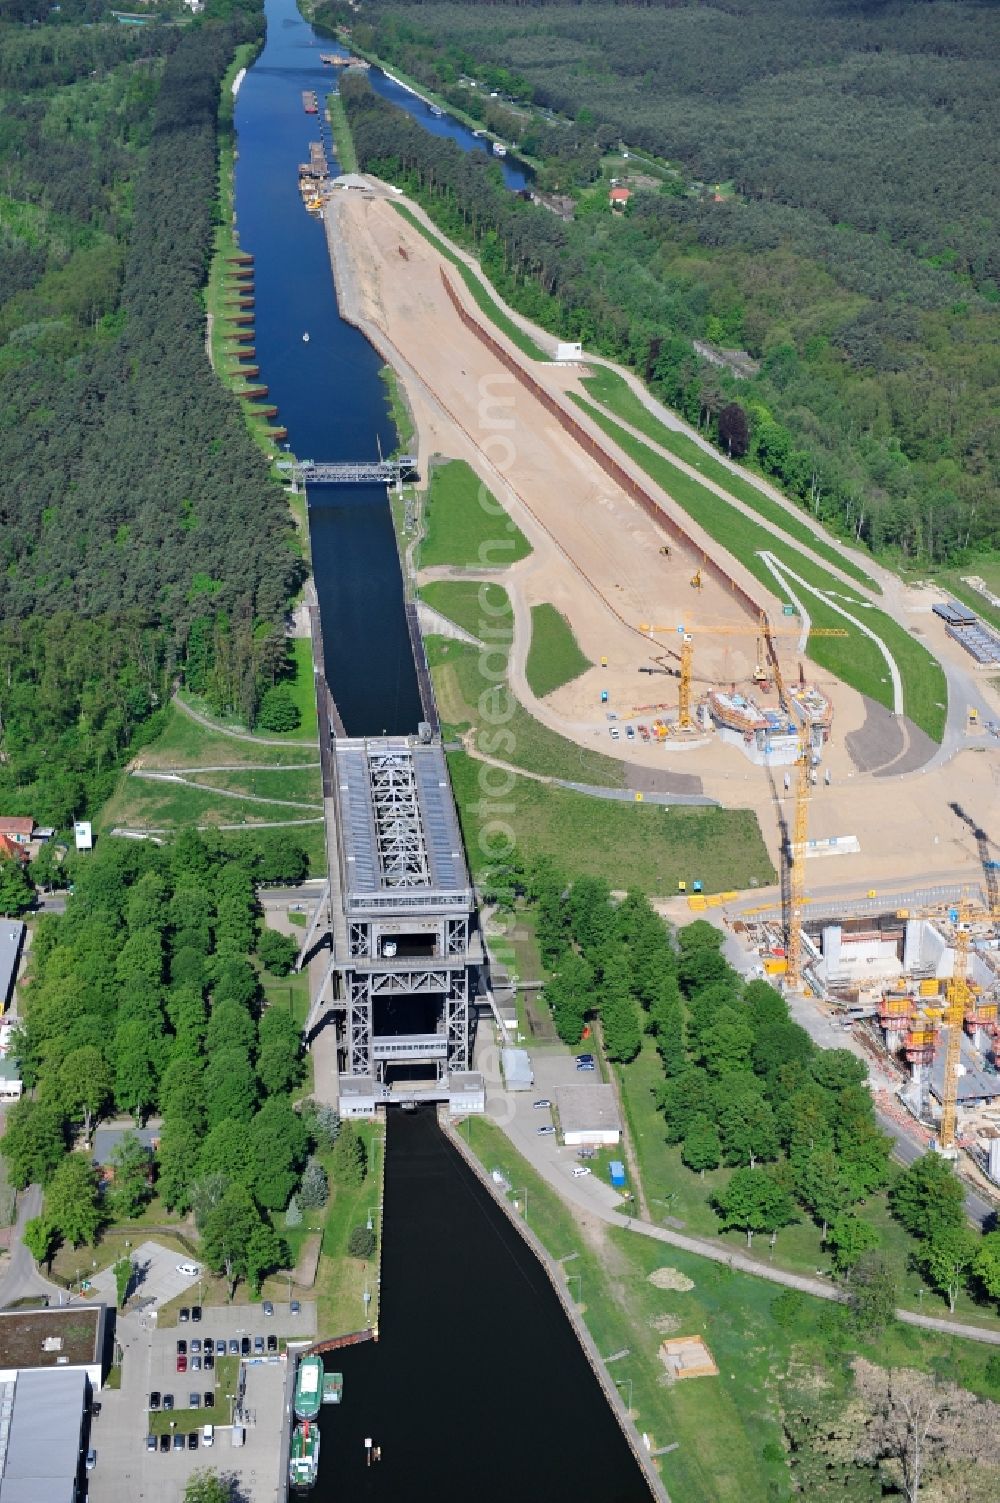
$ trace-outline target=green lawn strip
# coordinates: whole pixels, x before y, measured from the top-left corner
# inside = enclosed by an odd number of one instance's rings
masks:
[[[392,366],[383,366],[378,374],[385,387],[385,395],[391,421],[397,436],[396,453],[412,453],[416,435],[411,410],[403,387]]]
[[[354,1124],[365,1142],[368,1153],[368,1174],[362,1185],[355,1188],[335,1183],[331,1174],[331,1196],[324,1222],[322,1252],[314,1295],[318,1306],[318,1331],[321,1339],[362,1330],[366,1326],[365,1288],[373,1295],[369,1313],[374,1324],[377,1318],[378,1248],[370,1260],[361,1260],[346,1254],[347,1241],[353,1227],[366,1225],[369,1210],[378,1206],[384,1135],[378,1124],[359,1122]],[[372,1219],[378,1236],[382,1235],[379,1220],[377,1216]]]
[[[818,590],[844,595],[844,584],[687,475],[624,429],[598,408],[577,397],[573,400],[691,517],[772,592],[780,594],[780,586],[757,553],[766,549]],[[897,663],[903,681],[905,713],[935,741],[941,742],[946,717],[947,687],[941,666],[919,642],[881,612],[871,606],[843,604],[880,637]],[[809,657],[851,686],[890,708],[893,702],[888,667],[878,647],[821,599],[808,593],[804,602],[815,627],[840,627],[850,632],[846,638],[813,638],[809,643]]]
[[[678,879],[701,878],[706,892],[769,884],[776,879],[753,811],[690,807],[670,807],[598,798],[518,777],[501,799],[480,783],[481,765],[462,752],[449,753],[449,768],[461,819],[465,844],[475,871],[488,865],[490,825],[498,819],[510,828],[517,851],[526,858],[549,855],[562,870],[590,876],[604,876],[615,890],[638,887],[651,894],[675,894]]]
[[[335,153],[342,173],[357,173],[358,164],[352,136],[344,108],[339,95],[334,93],[326,93],[326,105]]]
[[[598,367],[591,376],[583,378],[582,384],[597,402],[688,464],[778,527],[784,532],[876,593],[882,593],[879,585],[851,560],[843,556],[836,544],[819,537],[800,520],[765,494],[761,489],[734,473],[703,449],[687,434],[668,428],[647,409],[622,376],[606,368]]]
[[[550,358],[520,326],[503,311],[481,282],[459,256],[448,245],[429,229],[406,205],[397,202],[392,205],[399,214],[429,242],[439,253],[455,266],[480,309],[486,314],[495,327],[505,334],[515,346],[531,359],[547,362]]]
[[[431,473],[425,512],[426,535],[420,545],[418,564],[423,568],[446,565],[474,568],[506,567],[531,553],[530,544],[466,461],[453,460],[434,466]]]
[[[297,821],[322,820],[321,810],[314,816],[307,810],[275,803],[257,802],[238,798],[220,797],[218,793],[188,786],[156,782],[127,775],[100,814],[100,827],[105,830],[117,826],[172,830],[187,825],[217,825],[246,826],[275,824],[289,825],[289,837],[295,839]]]
[[[141,749],[142,767],[150,769],[172,768],[196,770],[204,765],[291,763],[316,762],[318,754],[317,746],[289,744],[277,747],[264,744],[250,737],[228,735],[222,730],[210,729],[196,721],[174,702],[167,707],[165,728],[159,737]]]
[[[438,580],[421,585],[419,593],[426,603],[472,635],[485,641],[491,631],[496,639],[507,642],[512,631],[512,615],[506,590],[500,585],[492,582]]]
[[[266,971],[261,972],[261,983],[269,1006],[280,1008],[289,1012],[297,1023],[304,1024],[310,1006],[310,987],[308,969],[298,972],[294,972],[285,977],[277,977]]]
[[[289,639],[289,649],[293,664],[293,676],[286,680],[293,695],[305,695],[304,683],[308,681],[309,691],[313,696],[312,729],[311,734],[307,723],[294,731],[285,733],[270,731],[262,728],[251,734],[237,721],[228,721],[215,714],[208,702],[184,690],[178,690],[178,697],[209,722],[208,729],[224,735],[227,730],[234,733],[231,745],[247,746],[255,743],[268,748],[267,761],[285,761],[285,749],[306,748],[312,755],[301,760],[316,760],[318,735],[316,723],[311,645],[309,639]],[[306,713],[306,700],[303,696],[299,712]],[[309,673],[304,676],[302,671],[307,667]],[[240,760],[239,754],[229,760]]]
[[[307,739],[318,743],[318,727],[314,668],[311,637],[292,637],[288,643],[293,666],[292,675],[285,682],[300,713],[300,725],[294,732],[288,733],[289,738],[299,743]],[[261,734],[274,735],[271,731]],[[280,732],[276,739],[282,739]]]
[[[321,773],[319,768],[285,769],[262,767],[251,767],[239,770],[199,772],[196,768],[184,774],[209,787],[267,798],[322,805]]]
[[[567,619],[552,604],[544,603],[531,607],[532,635],[526,665],[526,677],[533,692],[540,698],[578,677],[593,665],[580,650]]]
[[[767,1483],[785,1476],[783,1462],[765,1462],[760,1453],[766,1439],[778,1443],[777,1404],[772,1381],[773,1344],[784,1358],[784,1339],[768,1314],[774,1289],[621,1230],[602,1229],[604,1248],[599,1255],[564,1204],[491,1123],[474,1118],[460,1129],[487,1170],[499,1168],[506,1174],[518,1199],[528,1189],[528,1223],[555,1259],[578,1253],[567,1267],[568,1285],[601,1352],[629,1351],[610,1371],[627,1402],[631,1379],[631,1408],[638,1430],[649,1434],[655,1447],[678,1442],[678,1449],[661,1460],[663,1479],[675,1503],[704,1503],[704,1499],[763,1500],[769,1496]],[[657,1348],[662,1338],[655,1322],[673,1316],[678,1334],[703,1334],[721,1370],[720,1377],[667,1386]],[[695,1282],[688,1293],[659,1290],[649,1283],[649,1273],[662,1265],[679,1269]]]

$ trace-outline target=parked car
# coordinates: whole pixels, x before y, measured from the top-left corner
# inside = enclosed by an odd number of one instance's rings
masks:
[[[202,1305],[195,1305],[191,1307],[191,1314],[192,1322],[198,1323],[202,1320]]]
[[[552,1103],[550,1099],[546,1098],[542,1098],[533,1102],[534,1109],[546,1109],[551,1108]]]
[[[179,1373],[187,1372],[188,1362],[187,1356],[183,1354],[179,1354],[176,1359],[176,1371]]]
[[[190,1371],[195,1372],[200,1372],[202,1369],[202,1359],[198,1356],[192,1356],[190,1364]]]
[[[207,1424],[202,1428],[201,1441],[203,1447],[212,1447],[214,1444],[214,1426],[211,1424]]]
[[[634,726],[630,724],[626,724],[626,738],[634,741],[636,732]]]
[[[201,1406],[201,1393],[198,1391],[191,1391],[189,1394],[189,1409],[199,1409]]]
[[[550,1124],[539,1127],[536,1131],[536,1135],[554,1135],[555,1131],[555,1127]]]
[[[278,1349],[278,1338],[273,1334],[269,1334],[267,1337],[267,1349],[268,1353],[276,1353]]]
[[[159,1410],[161,1403],[161,1395],[159,1391],[151,1391],[149,1398],[148,1408],[152,1411]]]
[[[189,1451],[198,1450],[199,1437],[197,1431],[191,1431],[187,1437],[187,1447]]]
[[[609,728],[609,734],[612,740],[616,741],[620,740],[620,731],[617,725],[611,725]]]
[[[169,1452],[171,1440],[169,1433],[162,1433],[159,1438],[159,1450],[161,1454]]]
[[[214,1408],[215,1398],[214,1390],[205,1390],[204,1395],[203,1404],[205,1409]]]
[[[573,1178],[580,1178],[591,1174],[592,1172],[589,1166],[583,1165],[577,1165],[572,1167],[571,1172]]]
[[[253,1345],[254,1353],[258,1355],[263,1354],[264,1350],[264,1340],[263,1336],[257,1335],[254,1339]]]
[[[581,1148],[577,1153],[577,1157],[583,1160],[589,1160],[595,1158],[595,1150],[590,1148]]]
[[[588,1051],[582,1051],[577,1057],[578,1059],[592,1061],[596,1058],[593,1053]]]
[[[172,1393],[164,1393],[162,1403],[163,1412],[171,1412],[174,1408],[174,1397]]]
[[[226,1356],[227,1344],[225,1338],[218,1338],[215,1344],[216,1356]]]
[[[202,1344],[199,1338],[193,1338],[190,1343],[190,1350],[191,1354],[200,1354],[202,1349]]]
[[[187,1323],[190,1319],[190,1311],[189,1307],[181,1307],[178,1314],[179,1323]]]
[[[157,1452],[157,1436],[151,1433],[147,1435],[146,1442],[146,1448],[148,1452]]]
[[[228,1350],[230,1355],[239,1355],[240,1351],[240,1344],[239,1339],[234,1337],[229,1339]]]
[[[173,1438],[173,1450],[176,1452],[185,1450],[185,1438],[182,1432],[175,1432]]]
[[[209,1342],[203,1360],[203,1366],[205,1371],[210,1371],[214,1370],[215,1360],[214,1356],[210,1348]]]
[[[591,1059],[585,1059],[581,1057],[577,1059],[576,1066],[577,1070],[583,1072],[593,1072],[596,1068],[595,1062]]]
[[[273,1317],[274,1313],[273,1303],[269,1300],[265,1300],[263,1303],[263,1315],[266,1317]]]
[[[177,1271],[186,1276],[191,1277],[198,1277],[200,1273],[200,1265],[193,1262],[182,1262],[176,1265]]]
[[[176,1351],[178,1355],[183,1355],[187,1353],[187,1342],[183,1338],[176,1341]]]
[[[300,1301],[297,1299],[292,1299],[289,1306],[290,1314],[294,1316],[300,1314]]]
[[[87,1473],[92,1472],[96,1466],[97,1460],[97,1450],[91,1447],[87,1452],[85,1464]]]
[[[241,1337],[240,1346],[240,1354],[247,1357],[251,1351],[251,1342],[248,1336]]]

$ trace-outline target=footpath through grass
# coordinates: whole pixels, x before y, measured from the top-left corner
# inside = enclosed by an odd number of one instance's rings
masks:
[[[528,682],[534,694],[540,698],[578,677],[593,665],[580,649],[568,621],[553,605],[546,603],[531,607],[532,635],[525,670]]]
[[[453,460],[433,466],[425,506],[425,536],[419,548],[419,567],[453,566],[469,568],[505,568],[531,554],[531,546],[504,509],[465,461]]]
[[[500,797],[496,792],[497,774],[464,753],[449,753],[449,768],[467,849],[477,872],[490,864],[491,830],[498,818],[511,831],[517,852],[529,860],[547,854],[561,870],[589,876],[603,876],[616,891],[637,887],[653,896],[675,895],[678,881],[700,878],[707,893],[770,884],[776,880],[754,812],[713,807],[668,807],[589,795],[515,776]]]
[[[783,532],[876,593],[881,593],[880,587],[869,575],[842,554],[836,543],[819,537],[798,518],[769,497],[749,480],[741,478],[704,450],[687,434],[668,428],[647,409],[621,376],[606,368],[595,368],[593,375],[583,378],[582,384],[596,401],[681,459],[776,526]]]
[[[885,614],[867,604],[844,597],[845,584],[680,470],[676,465],[625,430],[599,408],[574,395],[574,401],[605,432],[712,537],[771,592],[781,594],[780,585],[757,553],[767,549],[816,589],[830,593],[881,638],[897,663],[903,684],[905,713],[937,743],[942,740],[947,711],[947,686],[942,668],[926,649]],[[888,667],[876,644],[817,596],[807,592],[804,602],[815,626],[847,629],[847,638],[811,638],[808,657],[857,690],[891,709],[892,691]]]
[[[509,338],[515,346],[531,359],[541,361],[548,361],[550,357],[517,323],[506,314],[480,281],[454,250],[434,233],[404,204],[394,203],[392,207],[445,258],[455,266],[473,297],[474,301],[496,327]]]
[[[326,104],[335,153],[342,173],[357,173],[358,163],[352,135],[342,101],[337,93],[327,93]]]

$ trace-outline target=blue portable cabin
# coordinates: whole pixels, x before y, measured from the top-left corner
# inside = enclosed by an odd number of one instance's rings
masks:
[[[626,1177],[624,1164],[620,1161],[615,1160],[610,1162],[609,1167],[610,1180],[612,1185],[617,1188],[624,1188],[626,1181]]]

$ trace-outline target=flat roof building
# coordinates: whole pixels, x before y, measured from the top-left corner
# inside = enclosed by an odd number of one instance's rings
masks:
[[[621,1140],[621,1123],[613,1086],[594,1082],[590,1084],[569,1084],[556,1086],[555,1099],[563,1140],[567,1146],[616,1146]]]
[[[23,1310],[0,1310],[0,1381],[8,1381],[25,1372],[38,1369],[82,1372],[95,1390],[100,1389],[103,1380],[105,1345],[107,1326],[107,1307],[101,1303]]]
[[[38,1370],[18,1372],[15,1377],[0,1381],[0,1503],[76,1503],[81,1472],[84,1425],[87,1403],[87,1375],[81,1370]]]
[[[4,1012],[9,1005],[16,980],[26,932],[25,924],[17,920],[0,917],[0,1013]]]
[[[525,1049],[506,1047],[501,1050],[501,1062],[504,1081],[507,1089],[511,1091],[529,1091],[534,1085],[534,1074],[529,1054]]]

